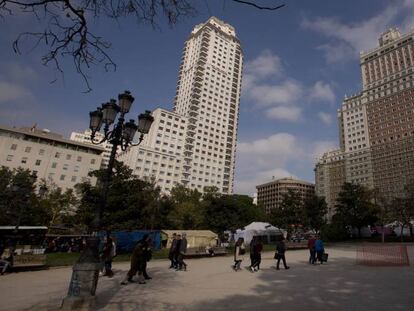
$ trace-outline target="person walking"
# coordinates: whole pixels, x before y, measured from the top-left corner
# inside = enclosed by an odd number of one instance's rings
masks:
[[[125,277],[121,283],[121,285],[125,285],[129,282],[133,282],[133,278],[137,273],[138,271],[138,283],[140,284],[144,284],[146,283],[143,277],[144,257],[144,250],[146,246],[147,242],[149,238],[147,234],[145,234],[142,239],[138,241],[134,249],[131,259],[131,264],[130,269]]]
[[[257,257],[255,253],[255,248],[256,244],[257,236],[253,236],[252,240],[251,241],[249,246],[250,250],[250,256],[251,264],[249,268],[252,271],[250,272],[254,272],[255,270],[254,268],[256,264],[256,261]]]
[[[237,271],[242,269],[240,267],[243,260],[243,256],[245,253],[245,251],[244,238],[240,237],[235,244],[234,253],[234,263],[233,267],[234,271]]]
[[[309,239],[308,240],[308,247],[310,254],[309,260],[309,264],[315,264],[316,262],[316,255],[315,244],[316,240],[314,236],[315,235],[311,235]]]
[[[173,233],[172,237],[171,246],[170,246],[168,258],[169,258],[171,263],[169,268],[171,269],[177,267],[177,264],[175,259],[175,255],[177,243],[177,237],[176,233]]]
[[[149,236],[146,241],[144,241],[143,253],[142,272],[143,276],[145,280],[149,280],[153,278],[149,276],[147,272],[147,264],[152,258],[152,251],[151,247],[152,243],[152,240]]]
[[[282,259],[285,270],[290,268],[286,263],[285,253],[286,251],[286,245],[284,241],[284,239],[283,237],[277,242],[276,247],[275,259],[277,259],[277,263],[276,268],[278,271],[279,269],[280,262]]]
[[[187,243],[186,234],[184,233],[183,232],[182,236],[179,249],[178,260],[178,270],[182,270],[186,271],[187,269],[187,265],[184,261],[184,258],[187,251]]]
[[[116,254],[116,250],[115,249],[116,247],[114,242],[112,238],[111,237],[107,237],[104,245],[103,246],[102,254],[102,258],[104,262],[104,276],[108,276],[109,278],[113,277],[114,274],[112,270],[112,261]]]
[[[324,251],[324,246],[323,242],[318,234],[316,241],[315,242],[315,249],[317,256],[317,260],[321,263],[319,264],[323,264],[323,256],[325,249]]]
[[[256,271],[260,270],[261,258],[261,253],[263,249],[263,244],[260,237],[257,237],[257,239],[256,244],[254,249],[256,260],[254,267],[254,268]]]

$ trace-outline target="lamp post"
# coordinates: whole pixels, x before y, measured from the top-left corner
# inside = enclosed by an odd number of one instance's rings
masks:
[[[98,145],[108,141],[112,146],[108,166],[100,182],[102,190],[101,201],[96,210],[94,219],[91,230],[95,233],[88,238],[86,247],[74,267],[67,297],[63,300],[62,307],[66,309],[81,308],[93,304],[98,280],[100,266],[99,251],[99,238],[97,234],[101,227],[101,219],[103,210],[105,209],[110,182],[112,177],[116,154],[119,146],[123,151],[132,146],[136,146],[141,143],[145,135],[149,132],[151,125],[154,120],[150,111],[146,111],[138,116],[138,120],[137,125],[133,119],[125,122],[125,115],[130,111],[134,98],[128,90],[118,96],[118,103],[114,98],[104,104],[96,110],[89,113],[90,117],[91,143]],[[103,139],[97,139],[96,134],[100,132],[103,126]],[[137,143],[132,142],[137,131],[140,135]]]

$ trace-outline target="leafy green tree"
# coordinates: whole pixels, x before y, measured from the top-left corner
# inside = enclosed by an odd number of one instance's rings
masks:
[[[391,202],[391,206],[389,209],[390,216],[392,220],[400,223],[401,227],[401,241],[403,241],[403,232],[404,228],[409,227],[410,229],[410,234],[413,235],[412,223],[410,222],[414,220],[414,181],[412,181],[407,183],[404,187],[402,196],[394,198]]]
[[[103,194],[102,182],[99,182],[94,186],[87,182],[82,183],[77,185],[77,190],[80,198],[77,215],[80,221],[86,228],[90,228],[95,218],[95,214],[100,204],[102,208],[101,228],[109,230],[148,229],[151,227],[151,219],[156,219],[156,209],[160,192],[159,188],[155,187],[154,183],[138,179],[132,174],[132,170],[127,167],[120,162],[115,162],[113,175],[110,181],[108,192],[106,195],[106,204],[103,204]],[[106,174],[106,170],[99,170],[91,173],[91,176],[95,176],[101,181]]]
[[[283,194],[282,201],[278,208],[272,209],[270,215],[271,223],[281,228],[287,229],[289,233],[294,229],[296,229],[300,226],[306,224],[306,216],[301,199],[297,193],[293,190],[289,189],[287,193]]]
[[[36,176],[29,170],[20,168],[12,170],[3,166],[0,169],[0,223],[2,225],[45,225],[46,214],[39,204],[36,189]]]
[[[303,206],[305,211],[307,224],[310,228],[315,230],[318,232],[321,228],[326,222],[327,205],[324,197],[320,197],[315,194],[310,197],[306,199]]]
[[[64,191],[59,187],[56,184],[43,180],[39,186],[44,188],[46,192],[41,196],[39,200],[39,204],[41,208],[46,214],[47,218],[45,218],[45,221],[50,230],[53,226],[60,225],[65,225],[65,221],[71,216],[75,213],[77,203],[77,199],[73,189],[68,189]]]
[[[371,193],[364,187],[360,185],[351,183],[344,183],[343,187],[338,196],[336,206],[336,218],[346,225],[358,229],[358,237],[360,237],[362,227],[372,224],[376,221],[378,212],[373,202]]]

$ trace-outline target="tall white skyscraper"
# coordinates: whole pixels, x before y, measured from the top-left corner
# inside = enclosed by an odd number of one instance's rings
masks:
[[[194,28],[185,44],[179,75],[173,112],[158,108],[153,112],[154,122],[149,133],[138,148],[131,148],[118,156],[118,160],[122,161],[132,169],[136,175],[143,179],[154,180],[164,193],[168,193],[177,184],[182,184],[190,188],[203,192],[206,187],[217,187],[219,192],[229,194],[233,193],[235,158],[243,56],[234,28],[212,16],[206,23],[198,25]]]
[[[212,16],[206,23],[195,26],[185,45],[178,79],[176,96],[173,111],[188,118],[184,156],[182,183],[191,188],[202,191],[207,186],[215,186],[223,193],[233,193],[238,120],[241,85],[243,57],[239,41],[233,27]]]

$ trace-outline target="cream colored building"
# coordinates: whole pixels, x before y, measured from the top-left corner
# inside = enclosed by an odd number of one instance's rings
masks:
[[[90,171],[99,169],[101,164],[102,148],[65,139],[62,135],[52,133],[47,130],[38,130],[34,128],[23,128],[19,129],[0,126],[0,166],[4,166],[13,169],[21,168],[28,169],[36,173],[38,180],[43,179],[53,181],[55,184],[63,189],[72,188],[76,184],[83,181],[90,180],[92,184],[97,183],[94,178],[91,179],[87,176]]]
[[[131,168],[137,177],[150,181],[154,180],[164,193],[169,193],[173,186],[181,182],[182,176],[188,169],[184,164],[184,155],[183,153],[185,141],[185,132],[187,124],[187,118],[166,110],[159,108],[152,112],[154,120],[149,132],[139,147],[132,147],[125,151],[120,153],[117,159]]]
[[[206,186],[216,186],[221,193],[233,193],[235,161],[242,73],[243,57],[241,47],[234,28],[215,17],[211,17],[206,23],[195,26],[185,44],[178,80],[176,96],[173,111],[188,118],[184,156],[186,170],[183,174],[182,183],[192,188],[202,192]]]
[[[266,213],[270,213],[272,209],[278,208],[282,201],[284,196],[289,190],[293,190],[300,198],[302,202],[315,194],[315,185],[306,181],[298,180],[291,178],[280,178],[282,179],[273,180],[270,182],[256,186],[257,192],[257,204],[264,207]]]
[[[71,140],[87,144],[91,144],[94,145],[91,141],[91,131],[92,130],[88,129],[83,132],[72,132],[70,136],[70,140]],[[102,159],[101,166],[102,168],[106,168],[108,166],[109,162],[110,155],[112,150],[112,144],[107,141],[106,141],[101,144],[98,144],[105,150],[102,154]],[[97,142],[101,141],[104,137],[104,134],[100,132],[96,132],[94,141]],[[120,148],[117,149],[120,150]]]
[[[315,194],[321,197],[324,197],[328,207],[327,214],[327,219],[330,221],[335,213],[335,206],[338,195],[341,190],[343,185],[346,180],[346,163],[344,154],[340,148],[336,150],[328,151],[321,157],[315,167]]]
[[[164,192],[168,193],[174,185],[179,183],[203,193],[205,187],[216,186],[220,193],[233,193],[235,158],[243,55],[234,28],[212,16],[206,23],[195,26],[185,44],[178,80],[173,112],[159,108],[152,113],[154,120],[149,133],[138,148],[132,148],[120,154],[118,158],[134,170],[135,175],[148,179],[154,179]]]

